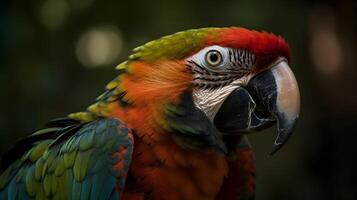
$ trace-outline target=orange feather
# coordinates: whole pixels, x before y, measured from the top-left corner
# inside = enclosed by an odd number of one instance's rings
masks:
[[[186,150],[176,144],[171,137],[158,121],[164,120],[164,115],[165,104],[176,104],[179,100],[179,96],[190,87],[192,79],[192,75],[187,72],[183,61],[173,61],[163,60],[152,64],[136,61],[130,64],[130,73],[122,75],[120,86],[126,93],[124,98],[132,104],[127,107],[121,107],[118,103],[114,102],[111,111],[109,115],[123,120],[129,127],[134,129],[135,137],[133,159],[129,172],[136,178],[138,187],[151,194],[153,199],[166,199],[175,200],[194,199],[198,200],[202,199],[213,199],[218,192],[219,188],[228,172],[228,166],[224,156],[219,154],[199,152]],[[132,191],[126,191],[124,197],[133,198]]]

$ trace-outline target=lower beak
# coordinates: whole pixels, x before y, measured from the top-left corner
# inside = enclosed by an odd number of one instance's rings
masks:
[[[276,122],[277,124],[277,136],[275,140],[271,154],[273,154],[279,150],[288,140],[292,133],[299,115],[300,105],[300,96],[298,86],[294,75],[285,60],[280,60],[274,64],[271,68],[258,74],[251,79],[246,86],[238,88],[230,94],[222,105],[220,110],[217,114],[214,121],[218,129],[224,133],[233,134],[242,134],[264,129],[272,125]]]

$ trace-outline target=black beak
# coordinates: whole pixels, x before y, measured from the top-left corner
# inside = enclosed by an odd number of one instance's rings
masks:
[[[214,120],[216,127],[221,131],[228,134],[243,134],[264,129],[276,123],[278,131],[271,154],[277,152],[288,140],[292,133],[299,115],[300,105],[300,96],[298,86],[295,78],[290,68],[285,60],[280,60],[274,64],[271,68],[258,74],[251,79],[246,86],[237,89],[231,93],[222,105]]]

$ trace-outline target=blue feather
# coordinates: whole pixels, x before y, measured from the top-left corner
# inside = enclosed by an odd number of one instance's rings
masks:
[[[82,181],[81,188],[81,200],[88,200],[90,196],[93,182],[93,176],[88,176]]]
[[[18,193],[18,188],[19,190],[17,183],[16,185],[16,180],[14,177],[10,183],[7,190],[8,194],[8,199],[10,200],[17,199]]]
[[[81,193],[81,183],[76,181],[73,177],[72,180],[72,184],[71,199],[76,200],[80,199]]]

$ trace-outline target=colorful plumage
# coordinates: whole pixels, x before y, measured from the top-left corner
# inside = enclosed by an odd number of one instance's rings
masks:
[[[118,65],[119,75],[106,85],[106,91],[84,112],[72,113],[68,117],[51,121],[44,128],[21,140],[8,152],[3,156],[3,172],[0,178],[0,199],[122,199],[126,200],[165,199],[176,200],[253,199],[255,170],[252,151],[245,134],[249,132],[266,128],[278,122],[278,134],[273,151],[277,150],[285,143],[291,132],[298,115],[299,99],[297,84],[287,64],[290,59],[290,51],[288,45],[282,38],[269,33],[253,31],[241,28],[209,28],[189,30],[166,36],[136,48],[128,60]],[[289,90],[281,86],[288,84]]]

